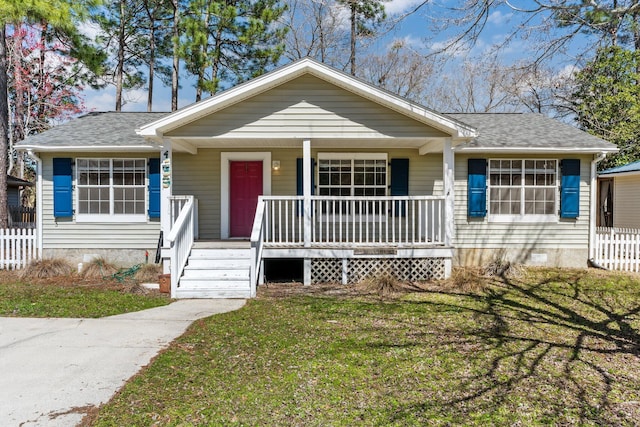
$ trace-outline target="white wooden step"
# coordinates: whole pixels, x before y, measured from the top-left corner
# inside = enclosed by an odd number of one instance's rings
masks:
[[[188,264],[185,269],[209,269],[213,270],[226,269],[250,269],[250,259],[207,259],[189,258]]]
[[[177,299],[178,298],[239,298],[246,299],[251,297],[251,289],[226,289],[222,288],[210,289],[182,289],[178,288],[176,294]]]
[[[191,249],[190,259],[250,259],[250,249]]]
[[[234,278],[225,279],[215,278],[217,279],[197,278],[190,278],[182,277],[179,284],[179,289],[250,289],[250,284],[248,279],[232,279]]]
[[[222,280],[233,279],[242,279],[249,280],[250,271],[247,267],[243,269],[221,269],[217,270],[205,269],[185,269],[181,280],[194,278],[195,279],[209,279],[213,281],[218,279]]]

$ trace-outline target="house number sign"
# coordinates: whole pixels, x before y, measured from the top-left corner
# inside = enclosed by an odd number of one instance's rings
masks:
[[[169,188],[171,184],[171,163],[169,158],[164,158],[166,159],[163,159],[161,164],[162,178],[162,185],[164,189]]]

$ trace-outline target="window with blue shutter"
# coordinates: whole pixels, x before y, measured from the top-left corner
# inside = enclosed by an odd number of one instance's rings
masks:
[[[72,187],[73,183],[72,172],[72,158],[53,158],[53,190],[54,218],[73,217],[73,196]]]
[[[396,158],[390,160],[391,173],[390,176],[390,196],[409,196],[409,158]],[[406,202],[396,202],[395,207],[395,211],[398,216],[406,216]]]
[[[148,214],[149,218],[160,218],[160,197],[161,189],[160,160],[159,158],[150,158],[148,164],[148,197],[149,201],[148,210]]]
[[[486,205],[486,175],[487,161],[484,159],[468,159],[468,217],[477,218],[481,218],[485,217],[487,212]]]
[[[560,218],[577,218],[579,214],[580,172],[580,159],[565,159],[561,161],[561,186],[560,209]]]

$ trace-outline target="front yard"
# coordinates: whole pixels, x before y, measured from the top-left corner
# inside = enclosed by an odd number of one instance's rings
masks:
[[[640,278],[585,270],[530,270],[513,277],[472,279],[485,283],[484,287],[442,285],[386,297],[351,287],[261,287],[258,297],[240,310],[198,321],[165,352],[123,388],[116,397],[85,421],[85,425],[108,426],[135,425],[297,425],[303,426],[397,425],[640,425]]]

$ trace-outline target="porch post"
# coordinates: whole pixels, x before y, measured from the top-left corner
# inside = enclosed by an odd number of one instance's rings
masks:
[[[311,172],[311,155],[310,140],[303,140],[303,190],[304,234],[304,247],[310,247],[311,243]]]
[[[455,235],[454,208],[455,210],[454,199],[454,183],[455,185],[454,176],[454,151],[453,151],[451,138],[446,138],[443,145],[443,184],[445,200],[444,218],[445,234],[445,246],[451,246]]]
[[[163,272],[168,275],[170,262],[166,262],[169,258],[169,249],[170,245],[167,239],[171,230],[171,203],[170,198],[172,195],[172,145],[170,139],[164,139],[160,155],[160,170],[161,180],[160,203],[160,219],[161,229],[163,233],[163,241],[162,245],[163,251]]]
[[[311,246],[311,233],[312,219],[311,215],[312,211],[311,206],[311,176],[312,172],[311,165],[311,151],[310,140],[303,140],[303,214],[304,220],[303,224],[304,232],[303,230],[304,247],[307,248]],[[303,285],[308,286],[311,284],[311,259],[305,258],[303,264],[303,268],[304,272],[303,277]]]

